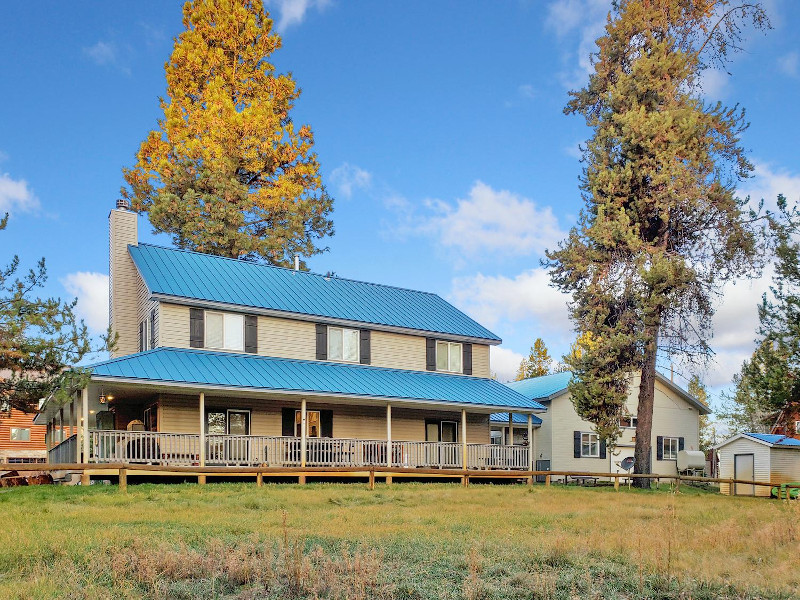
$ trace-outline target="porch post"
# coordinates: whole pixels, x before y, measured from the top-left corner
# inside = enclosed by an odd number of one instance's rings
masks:
[[[301,404],[301,468],[306,468],[307,450],[307,402],[305,398],[303,398]]]
[[[50,423],[49,420],[46,425],[45,442],[46,448],[49,452],[51,439]]]
[[[206,448],[205,431],[205,399],[204,394],[202,391],[199,395],[199,440],[200,444],[199,453],[199,467],[205,467],[205,452]]]
[[[74,429],[75,413],[75,399],[73,395],[70,403],[69,418],[69,436],[71,437],[75,433]]]
[[[531,471],[533,470],[534,460],[533,431],[532,413],[529,413],[527,417],[528,435],[528,460],[529,466],[528,470]]]
[[[64,427],[64,409],[63,404],[60,408],[59,412],[60,432],[60,438],[62,442],[63,442],[65,438]]]
[[[514,445],[513,430],[513,413],[509,412],[508,415],[508,430],[507,445]]]
[[[391,404],[387,404],[386,414],[387,440],[386,444],[387,452],[387,466],[392,468],[392,450],[391,409]]]
[[[461,413],[462,445],[462,468],[466,471],[468,462],[467,457],[467,422],[466,409],[462,409]]]
[[[90,458],[89,449],[89,403],[88,386],[81,390],[82,404],[82,416],[83,420],[82,425],[82,447],[83,445],[82,460],[83,463],[88,463]]]

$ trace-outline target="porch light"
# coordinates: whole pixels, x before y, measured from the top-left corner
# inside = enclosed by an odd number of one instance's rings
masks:
[[[108,400],[108,398],[104,393],[103,388],[101,388],[101,392],[99,397],[98,400],[100,404],[106,404]]]

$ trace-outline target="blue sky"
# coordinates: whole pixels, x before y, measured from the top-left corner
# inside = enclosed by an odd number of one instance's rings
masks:
[[[577,144],[588,136],[580,118],[562,115],[568,89],[585,84],[593,41],[601,32],[609,2],[598,0],[479,2],[393,2],[285,0],[268,3],[285,44],[272,58],[279,71],[292,71],[303,91],[294,113],[295,122],[312,124],[324,180],[336,199],[331,251],[308,261],[315,271],[437,292],[496,332],[505,342],[492,354],[493,368],[503,380],[511,376],[523,352],[541,335],[558,357],[573,339],[562,296],[551,288],[539,263],[545,248],[553,247],[572,225],[581,206]],[[13,214],[8,230],[0,235],[1,263],[17,252],[28,267],[45,255],[51,276],[45,293],[79,298],[79,311],[95,331],[107,322],[107,216],[122,182],[121,167],[132,164],[138,146],[159,116],[157,97],[165,91],[163,66],[182,27],[180,2],[7,4],[0,30],[0,210]],[[757,175],[742,186],[741,193],[772,199],[780,191],[800,201],[800,167],[796,143],[800,136],[800,6],[788,0],[767,3],[775,29],[766,34],[749,32],[745,48],[726,73],[713,72],[705,80],[705,98],[746,106],[751,126],[743,138]],[[755,305],[769,278],[727,287],[716,319],[715,360],[702,375],[716,390],[724,386],[750,351],[757,321]],[[153,236],[145,219],[140,217],[140,240],[168,244],[166,236]],[[676,382],[689,373],[681,367]]]

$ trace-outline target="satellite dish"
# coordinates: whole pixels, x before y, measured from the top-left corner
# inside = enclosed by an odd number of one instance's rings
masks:
[[[620,466],[623,470],[628,471],[629,471],[633,468],[634,464],[634,458],[629,456],[630,457],[627,457],[621,461]]]

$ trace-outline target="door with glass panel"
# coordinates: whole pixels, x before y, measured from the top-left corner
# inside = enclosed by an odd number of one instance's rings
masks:
[[[207,413],[207,420],[206,424],[208,437],[207,446],[207,459],[209,463],[236,464],[250,463],[250,441],[248,437],[250,433],[250,411],[239,409],[210,409]]]

